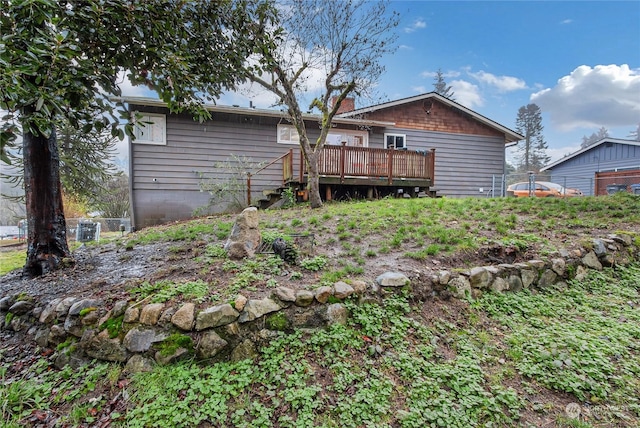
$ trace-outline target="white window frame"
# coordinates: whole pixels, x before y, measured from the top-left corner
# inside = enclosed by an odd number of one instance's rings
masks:
[[[398,138],[402,138],[403,143],[402,147],[397,147],[397,146],[394,142],[394,149],[399,150],[407,150],[407,143],[406,134],[388,133],[384,133],[384,148],[388,150],[388,138],[393,136],[396,143]]]
[[[133,132],[135,137],[133,143],[141,144],[160,145],[166,145],[166,115],[150,113],[136,113],[133,118],[134,122]]]
[[[299,137],[298,133],[296,129],[293,125],[279,124],[277,126],[277,144],[299,145]]]
[[[347,145],[352,146],[357,146],[353,143],[359,138],[361,143],[356,147],[368,147],[368,138],[369,136],[367,131],[348,130],[338,129],[333,129],[335,130],[329,131],[326,142],[327,145],[340,145],[343,141],[347,141]],[[281,124],[277,124],[277,143],[282,144],[299,145],[299,137],[297,131],[293,125]]]

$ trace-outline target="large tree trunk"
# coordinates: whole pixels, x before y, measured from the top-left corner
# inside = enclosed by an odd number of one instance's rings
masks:
[[[64,215],[59,168],[59,157],[55,131],[53,130],[48,138],[39,134],[35,135],[29,132],[23,134],[24,176],[28,230],[27,241],[27,257],[22,276],[30,277],[43,275],[56,269],[64,257],[71,257],[66,236],[66,223]]]
[[[319,183],[318,160],[318,152],[314,151],[307,152],[307,158],[309,194],[310,206],[312,208],[319,208],[323,206],[322,200],[320,194]]]

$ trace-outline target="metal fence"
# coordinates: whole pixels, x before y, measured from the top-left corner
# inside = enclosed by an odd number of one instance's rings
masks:
[[[547,173],[535,174],[526,173],[522,174],[494,175],[491,188],[484,192],[487,197],[494,197],[509,196],[507,190],[509,186],[519,183],[530,183],[540,181],[556,183],[566,189],[578,189],[586,196],[596,196],[607,195],[619,192],[625,192],[640,195],[640,170],[627,170],[623,171],[618,171],[598,172],[592,175],[559,175]]]
[[[102,238],[107,237],[123,236],[131,232],[131,223],[130,218],[73,218],[66,219],[67,237],[68,241],[77,241],[81,242],[98,241]],[[27,224],[26,220],[22,220],[18,223],[16,231],[17,235],[12,235],[10,238],[22,240],[27,238]]]

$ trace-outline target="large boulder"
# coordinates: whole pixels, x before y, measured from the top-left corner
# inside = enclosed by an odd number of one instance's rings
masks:
[[[261,237],[258,225],[259,220],[257,207],[250,207],[243,210],[236,220],[229,237],[224,247],[230,259],[240,259],[253,256],[260,246],[261,241]]]

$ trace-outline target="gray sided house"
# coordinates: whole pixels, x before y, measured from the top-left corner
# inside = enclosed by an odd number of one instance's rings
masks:
[[[124,99],[133,117],[138,117],[143,126],[135,126],[136,139],[130,140],[130,181],[132,225],[137,228],[190,218],[199,213],[220,212],[230,208],[227,202],[208,207],[211,195],[202,189],[203,182],[224,183],[238,174],[245,189],[237,197],[240,203],[256,205],[291,186],[300,201],[306,198],[306,169],[302,160],[295,129],[282,111],[223,106],[208,106],[212,119],[199,124],[188,114],[172,114],[160,100],[146,98],[128,97]],[[494,177],[504,173],[505,147],[516,143],[522,136],[434,92],[367,108],[347,111],[336,117],[320,161],[322,198],[331,199],[347,196],[424,195],[456,197],[481,196],[479,188],[490,188]],[[305,122],[311,141],[319,136],[319,115],[307,115]],[[243,168],[226,168],[225,164],[241,157],[250,164]],[[246,173],[250,173],[250,191],[246,194]]]
[[[591,145],[552,163],[542,168],[540,172],[546,172],[551,174],[550,181],[572,188],[578,188],[587,196],[607,194],[607,186],[622,185],[629,186],[640,182],[638,174],[640,170],[640,141],[610,138],[605,138]]]

